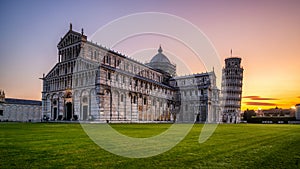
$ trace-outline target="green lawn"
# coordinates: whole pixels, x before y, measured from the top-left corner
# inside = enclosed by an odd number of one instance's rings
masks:
[[[300,125],[281,125],[271,124],[267,125],[259,124],[225,124],[219,125],[213,135],[203,144],[198,143],[199,135],[203,124],[196,124],[186,138],[175,147],[169,151],[154,157],[138,159],[126,158],[112,154],[102,149],[91,140],[89,138],[82,129],[80,124],[58,124],[36,123],[0,123],[0,168],[103,168],[294,168],[300,168]],[[134,137],[148,137],[165,131],[171,124],[112,124],[113,127],[122,133]]]

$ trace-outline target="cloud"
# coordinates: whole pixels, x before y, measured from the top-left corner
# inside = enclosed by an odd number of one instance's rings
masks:
[[[252,98],[256,98],[260,96],[243,96],[243,98],[250,98],[251,99]]]
[[[262,102],[243,102],[247,105],[256,106],[276,106],[278,105],[274,103]]]
[[[245,96],[242,98],[247,98],[253,100],[280,100],[277,98],[266,98],[258,96]]]

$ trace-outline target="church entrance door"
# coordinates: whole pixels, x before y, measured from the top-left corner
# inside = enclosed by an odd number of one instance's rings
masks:
[[[57,107],[53,108],[53,120],[56,120],[57,118]]]
[[[87,120],[88,114],[88,106],[84,105],[83,108],[83,115],[82,120]]]
[[[66,120],[71,120],[72,118],[72,103],[70,102],[69,101],[66,105]]]

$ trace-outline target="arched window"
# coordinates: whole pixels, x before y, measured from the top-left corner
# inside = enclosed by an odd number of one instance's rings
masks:
[[[122,93],[121,96],[121,101],[122,103],[124,98],[122,97],[124,97]]]
[[[88,98],[86,96],[84,97],[83,97],[82,101],[83,103],[87,103],[88,102]]]

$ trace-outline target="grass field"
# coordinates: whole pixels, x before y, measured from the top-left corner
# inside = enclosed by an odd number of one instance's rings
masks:
[[[16,123],[0,123],[0,168],[294,168],[300,168],[300,125],[277,125],[273,124],[269,125],[257,124],[220,124],[210,139],[202,144],[198,143],[199,134],[203,125],[201,124],[196,124],[184,140],[172,149],[160,155],[148,158],[137,159],[121,157],[110,153],[102,149],[91,140],[89,138],[82,129],[80,124]],[[113,127],[122,133],[134,137],[148,137],[160,133],[168,128],[171,124],[112,124]]]

